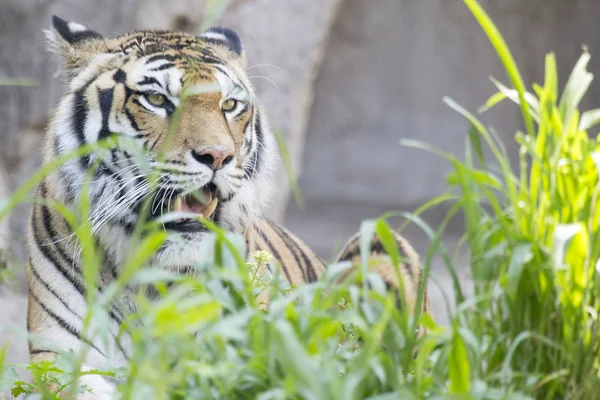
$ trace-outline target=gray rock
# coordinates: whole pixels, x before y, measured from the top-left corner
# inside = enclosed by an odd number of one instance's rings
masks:
[[[362,219],[375,217],[389,210],[414,211],[418,206],[447,190],[445,177],[452,166],[443,158],[420,150],[399,146],[400,138],[417,140],[463,158],[468,124],[464,118],[444,104],[443,97],[448,95],[473,113],[496,91],[489,79],[490,74],[507,85],[508,80],[495,52],[482,30],[463,2],[396,0],[344,0],[325,52],[326,56],[315,84],[315,96],[302,155],[300,185],[307,206],[301,211],[290,198],[285,224],[325,256],[329,255],[337,237],[347,237],[357,229]],[[588,69],[593,72],[600,68],[600,51],[595,18],[600,12],[600,2],[589,0],[573,2],[561,0],[512,0],[481,2],[495,22],[509,46],[529,88],[532,82],[543,82],[545,53],[555,50],[561,86],[582,53],[582,45],[587,44],[593,57]],[[479,116],[499,134],[516,169],[519,148],[513,140],[516,130],[524,130],[518,108],[507,102]],[[595,81],[582,106],[587,109],[597,107],[600,99],[600,86]],[[428,215],[427,220],[436,226],[444,216],[444,208]],[[461,232],[459,221],[451,229]]]

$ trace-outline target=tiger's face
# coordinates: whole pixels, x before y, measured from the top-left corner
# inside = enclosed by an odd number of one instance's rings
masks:
[[[160,250],[155,262],[176,268],[200,261],[195,258],[196,245],[205,238],[206,228],[193,217],[202,215],[229,231],[241,232],[259,216],[267,201],[276,151],[273,137],[245,71],[246,61],[239,38],[232,30],[215,27],[197,37],[183,33],[160,31],[140,31],[109,39],[78,24],[53,17],[54,30],[47,34],[55,51],[61,56],[69,81],[69,90],[63,98],[51,123],[46,161],[71,152],[84,145],[108,138],[128,144],[89,154],[65,164],[52,177],[56,182],[54,194],[59,200],[77,206],[83,185],[88,185],[91,205],[90,219],[93,232],[118,264],[126,253],[128,240],[141,216],[156,219],[173,212],[185,213],[165,221],[163,227],[174,234]]]

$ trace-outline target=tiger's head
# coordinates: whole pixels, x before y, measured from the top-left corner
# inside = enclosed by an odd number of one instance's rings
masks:
[[[138,31],[109,39],[79,24],[53,17],[53,30],[46,32],[52,49],[61,59],[61,70],[67,78],[68,87],[50,124],[46,152],[46,162],[108,137],[128,144],[87,154],[66,163],[50,176],[53,195],[59,201],[76,206],[80,200],[83,186],[89,187],[91,229],[106,250],[119,262],[127,252],[128,240],[142,214],[154,219],[172,210],[201,215],[227,230],[240,233],[259,216],[267,203],[270,191],[271,173],[275,165],[276,144],[247,75],[245,55],[238,35],[229,29],[212,28],[198,36],[168,31]],[[206,234],[205,226],[194,219],[184,218],[164,223],[165,228],[178,238],[168,239],[154,260],[173,269],[196,262],[195,250]],[[149,175],[159,178],[153,186]]]

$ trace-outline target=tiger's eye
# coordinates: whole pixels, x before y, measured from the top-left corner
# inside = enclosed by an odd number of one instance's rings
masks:
[[[165,96],[161,94],[148,94],[145,96],[149,103],[150,103],[155,106],[162,106],[165,104],[166,100]]]
[[[226,112],[232,111],[236,107],[237,103],[238,102],[234,99],[226,99],[222,104],[222,110]]]

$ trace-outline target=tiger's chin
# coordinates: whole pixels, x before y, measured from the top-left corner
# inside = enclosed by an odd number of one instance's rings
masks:
[[[214,257],[214,242],[205,227],[202,231],[183,231],[179,233],[172,233],[163,244],[152,260],[150,264],[154,267],[180,273],[188,274],[193,271],[199,268],[203,268],[211,263]]]

